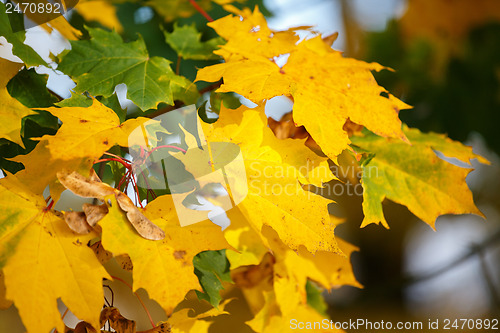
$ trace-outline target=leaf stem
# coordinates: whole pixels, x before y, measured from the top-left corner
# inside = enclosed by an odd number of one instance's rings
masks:
[[[201,14],[210,22],[212,22],[214,21],[206,11],[197,4],[195,0],[189,0],[189,1],[194,8]]]
[[[131,163],[131,161],[123,157],[107,152],[104,152],[105,155],[107,155],[120,159],[129,163]]]
[[[111,277],[113,280],[117,280],[123,283],[129,287],[137,298],[141,304],[145,311],[148,317],[153,328],[157,327],[156,326],[154,323],[154,322],[150,313],[144,303],[140,297],[137,293],[138,292],[134,292],[132,287],[129,283],[124,280],[120,278],[115,276],[111,276]]]
[[[125,168],[129,170],[131,169],[131,165],[126,162],[122,159],[114,158],[104,158],[106,159],[102,159],[95,161],[94,160],[94,164],[98,163],[103,162],[115,161],[121,163]]]
[[[205,93],[213,90],[218,88],[222,85],[223,81],[222,80],[218,80],[220,81],[215,82],[204,88],[199,90],[200,95]]]
[[[148,158],[154,151],[159,149],[162,148],[172,148],[180,151],[184,153],[188,152],[184,149],[176,146],[170,145],[162,145],[154,148],[146,154],[146,158]]]

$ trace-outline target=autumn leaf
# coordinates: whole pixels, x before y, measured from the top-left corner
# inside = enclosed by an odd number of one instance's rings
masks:
[[[335,253],[319,251],[313,255],[303,248],[296,252],[292,250],[279,239],[275,231],[268,227],[263,227],[263,235],[268,238],[275,261],[273,268],[273,285],[275,296],[280,308],[281,313],[285,316],[293,314],[296,310],[296,308],[307,304],[307,295],[306,286],[308,279],[315,281],[324,288],[328,290],[345,285],[349,285],[358,287],[362,287],[355,279],[350,262],[350,256],[357,248],[337,237],[337,242],[344,253]]]
[[[91,40],[73,41],[71,51],[64,55],[58,69],[71,76],[78,83],[74,90],[79,93],[87,91],[94,96],[99,95],[106,97],[113,95],[116,85],[123,83],[127,84],[127,97],[143,110],[154,108],[161,102],[173,105],[175,99],[180,99],[189,104],[195,102],[198,95],[196,88],[193,83],[181,76],[175,75],[170,67],[170,62],[164,58],[158,57],[150,57],[143,39],[139,36],[139,40],[125,44],[117,33],[87,27]]]
[[[472,149],[438,134],[425,134],[415,129],[405,128],[405,132],[411,141],[412,145],[389,138],[383,138],[373,135],[351,137],[354,145],[374,154],[373,158],[362,165],[363,173],[361,181],[364,189],[363,198],[363,211],[365,215],[362,227],[372,223],[380,223],[388,227],[382,211],[382,201],[387,198],[397,203],[407,206],[411,212],[434,228],[436,217],[445,214],[466,214],[470,213],[483,216],[474,204],[472,195],[465,181],[466,176],[473,170],[454,165],[438,157],[432,149],[438,150],[451,157],[456,155],[461,161],[468,163],[470,159],[477,158],[482,162],[488,162],[482,157],[472,153]]]
[[[5,59],[0,58],[0,71],[2,75],[0,78],[0,116],[2,120],[0,123],[0,138],[4,138],[16,143],[23,147],[24,147],[21,137],[22,118],[37,113],[26,107],[10,95],[6,88],[7,84],[19,71],[24,64],[11,62]]]
[[[261,14],[256,9],[252,15],[248,10],[240,13],[244,20],[237,17],[226,17],[209,24],[229,42],[214,53],[224,56],[226,63],[199,69],[196,80],[213,82],[223,78],[225,83],[216,91],[223,92],[235,92],[257,103],[281,95],[294,97],[293,116],[297,126],[304,126],[326,155],[334,160],[351,143],[343,126],[348,119],[369,129],[378,135],[406,140],[398,116],[398,110],[410,107],[389,94],[387,98],[381,95],[387,91],[378,85],[372,75],[371,70],[379,71],[385,67],[375,63],[367,63],[342,56],[341,52],[333,50],[319,36],[296,43],[293,31],[271,32]],[[273,58],[290,53],[286,63],[280,67]],[[328,127],[328,131],[321,130]]]
[[[51,196],[56,202],[64,188],[61,184],[56,183],[56,172],[65,169],[72,170],[82,173],[88,172],[93,162],[114,145],[128,146],[128,139],[131,132],[140,127],[147,121],[152,121],[145,118],[131,119],[121,124],[117,115],[112,110],[95,100],[89,108],[77,107],[67,107],[59,108],[53,107],[44,109],[60,119],[63,123],[56,134],[52,136],[46,135],[42,137],[35,149],[28,154],[15,157],[14,161],[23,163],[25,169],[16,174],[21,181],[32,186],[35,193],[41,193],[48,184],[51,188]],[[43,164],[46,168],[39,168]]]
[[[82,33],[71,25],[64,16],[59,16],[49,22],[40,25],[43,29],[50,33],[55,30],[56,30],[64,37],[69,40],[76,40],[83,35]]]
[[[293,249],[298,249],[303,244],[310,252],[323,251],[338,251],[333,232],[335,226],[331,224],[326,205],[331,201],[303,189],[301,183],[318,185],[334,178],[329,169],[326,158],[320,157],[305,147],[302,140],[278,140],[268,127],[265,116],[261,110],[242,107],[236,110],[222,108],[219,120],[213,124],[201,124],[211,151],[214,166],[223,164],[224,151],[215,151],[213,142],[225,142],[237,145],[241,151],[245,165],[248,190],[246,197],[238,206],[254,230],[259,234],[264,225],[268,225],[278,232],[280,238]]]
[[[174,23],[174,29],[172,33],[166,31],[164,32],[166,41],[178,55],[184,59],[201,60],[215,60],[221,58],[212,52],[218,48],[218,45],[224,44],[224,40],[220,38],[214,38],[201,42],[201,33],[198,32],[194,24],[190,25],[186,25],[181,27]]]
[[[62,332],[65,328],[56,304],[59,297],[77,317],[97,326],[99,322],[98,314],[103,303],[102,278],[110,278],[91,250],[86,245],[96,234],[78,235],[70,230],[59,214],[46,210],[43,198],[34,194],[14,177],[10,175],[0,181],[2,220],[0,224],[0,264],[5,275],[6,298],[14,301],[25,326],[29,332],[47,332],[54,327]]]
[[[117,15],[117,8],[111,3],[107,1],[97,0],[80,0],[77,5],[76,9],[80,15],[82,15],[85,20],[90,21],[95,21],[110,29],[114,30],[119,33],[123,33],[123,27],[120,22]]]
[[[168,322],[171,326],[171,333],[190,333],[207,332],[212,323],[207,319],[210,319],[221,315],[228,314],[228,312],[224,310],[225,306],[233,300],[229,299],[222,302],[219,309],[213,308],[207,311],[198,314],[194,316],[190,316],[191,309],[184,308],[177,311],[173,313]]]
[[[132,224],[136,231],[143,237],[150,240],[159,240],[165,237],[164,232],[143,215],[139,210],[132,202],[130,198],[122,192],[104,183],[83,176],[73,171],[64,170],[57,173],[58,179],[65,187],[81,197],[96,198],[105,201],[107,196],[114,195],[120,208],[126,213],[128,221]],[[96,212],[94,207],[91,211],[87,205],[87,211],[85,215],[95,213],[97,214],[100,221],[103,217],[102,211]]]
[[[11,160],[22,163],[26,169],[16,172],[16,177],[24,184],[28,186],[36,194],[42,194],[45,188],[49,185],[51,197],[54,201],[58,201],[61,194],[65,189],[57,180],[56,174],[58,170],[67,169],[74,170],[83,173],[87,172],[93,163],[93,159],[85,157],[76,157],[70,160],[52,158],[47,141],[40,141],[37,145],[28,155],[19,155]],[[39,167],[43,164],[43,168]]]
[[[123,213],[118,208],[118,204],[114,196],[110,196],[111,204],[108,215],[98,223],[102,228],[102,243],[105,249],[116,255],[127,253],[133,262],[133,289],[146,288],[150,297],[158,302],[169,315],[173,309],[185,296],[190,289],[201,290],[198,279],[194,273],[193,257],[200,252],[208,250],[217,250],[229,247],[222,234],[219,227],[207,220],[190,226],[181,227],[177,218],[173,202],[169,194],[159,197],[147,205],[143,213],[149,219],[165,231],[165,239],[158,241],[151,241],[138,237],[134,230],[127,221]]]
[[[48,142],[48,147],[53,158],[68,160],[77,157],[87,157],[96,159],[115,144],[122,146],[128,146],[128,138],[131,132],[137,128],[139,128],[147,121],[151,121],[150,119],[142,118],[131,119],[121,124],[119,119],[115,112],[94,99],[92,106],[87,108],[80,107],[66,108],[61,108],[53,107],[44,109],[60,119],[64,123],[54,136],[45,136],[40,139]]]
[[[337,330],[334,325],[330,325],[330,319],[322,316],[313,309],[307,305],[302,305],[298,307],[291,313],[287,315],[281,315],[279,311],[279,304],[276,299],[273,292],[267,292],[265,295],[265,305],[255,317],[255,318],[246,323],[256,332],[266,333],[279,332],[296,332],[298,329],[309,330],[316,332],[345,332],[342,330]],[[313,326],[315,322],[323,323],[325,321],[329,324],[325,326]]]

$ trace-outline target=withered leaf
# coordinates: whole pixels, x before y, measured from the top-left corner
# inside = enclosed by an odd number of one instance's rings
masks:
[[[73,329],[66,327],[65,329],[65,333],[97,333],[97,331],[93,326],[88,323],[84,321],[82,321],[78,323],[74,329]]]
[[[86,216],[84,212],[69,211],[64,213],[64,219],[69,228],[73,231],[79,234],[87,234],[91,232],[92,228],[87,221]]]
[[[101,327],[108,321],[111,327],[118,333],[136,333],[136,325],[135,321],[127,319],[121,315],[118,309],[113,307],[105,307],[101,312],[100,319],[100,323]]]
[[[84,214],[85,212],[86,219],[88,223],[91,227],[93,227],[108,213],[108,209],[106,204],[98,205],[96,205],[85,203],[82,207]]]
[[[138,233],[145,238],[153,240],[159,240],[165,237],[164,231],[156,225],[151,222],[147,217],[142,214],[139,210],[133,203],[130,198],[120,191],[116,190],[115,195],[117,201],[121,209],[126,212],[127,217]]]
[[[76,194],[82,197],[91,198],[96,198],[104,200],[105,196],[110,195],[115,193],[115,189],[108,185],[85,177],[74,171],[70,173],[66,170],[64,170],[57,173],[57,176],[62,185]]]
[[[58,180],[68,189],[79,196],[91,198],[97,198],[104,201],[107,196],[114,194],[121,209],[126,212],[128,220],[134,227],[137,232],[143,237],[150,240],[162,240],[165,236],[164,231],[154,224],[140,212],[127,195],[120,191],[98,180],[94,180],[96,176],[87,178],[74,171],[63,170],[57,173]],[[91,223],[95,223],[105,216],[104,208],[91,207],[87,206],[87,210],[91,213]]]
[[[157,326],[151,329],[144,331],[136,332],[139,333],[170,333],[171,331],[171,326],[169,323],[165,322],[163,323],[161,323]]]

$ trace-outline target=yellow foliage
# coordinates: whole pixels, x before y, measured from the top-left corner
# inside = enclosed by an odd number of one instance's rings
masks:
[[[1,247],[1,263],[5,276],[6,298],[13,300],[28,331],[45,333],[55,327],[60,331],[64,331],[64,325],[57,307],[57,299],[60,298],[77,317],[98,327],[99,313],[103,303],[102,278],[110,278],[90,248],[85,245],[96,234],[77,235],[68,228],[60,215],[45,209],[45,201],[18,182],[14,175],[10,175],[0,181],[0,189],[3,200],[1,208],[5,218],[0,231]]]
[[[283,95],[292,97],[294,101],[293,116],[297,126],[304,126],[326,155],[335,161],[337,156],[351,143],[343,127],[347,120],[363,125],[378,135],[406,140],[398,115],[400,109],[410,108],[406,104],[389,94],[387,98],[380,94],[387,91],[378,85],[370,71],[385,69],[380,65],[343,57],[341,52],[334,50],[319,36],[297,43],[298,38],[293,31],[275,32],[270,30],[261,13],[257,9],[252,13],[248,10],[236,12],[240,17],[228,16],[209,24],[223,37],[229,41],[215,52],[224,57],[225,63],[203,68],[198,71],[197,80],[213,82],[223,78],[224,82],[218,91],[223,92],[236,92],[258,104],[273,97]],[[280,64],[281,60],[276,57],[288,56],[285,65]]]

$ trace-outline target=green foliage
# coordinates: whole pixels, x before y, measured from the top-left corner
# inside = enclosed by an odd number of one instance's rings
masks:
[[[230,264],[225,254],[226,250],[221,250],[219,251],[209,251],[201,252],[193,258],[194,271],[198,278],[203,289],[203,293],[197,291],[197,294],[200,299],[206,300],[215,307],[218,307],[221,300],[220,290],[224,289],[222,282],[231,282],[230,270]]]
[[[108,32],[101,29],[88,28],[92,40],[72,42],[72,49],[63,56],[58,68],[73,77],[77,83],[75,91],[81,93],[87,91],[93,95],[101,95],[109,98],[113,93],[116,86],[121,83],[127,84],[127,97],[133,101],[140,109],[145,110],[156,107],[161,101],[173,105],[175,99],[179,99],[186,103],[192,103],[196,100],[197,94],[195,87],[188,79],[174,74],[167,59],[156,57],[150,58],[143,40],[140,36],[137,41],[125,44],[116,32]]]
[[[4,36],[7,41],[13,45],[13,53],[20,58],[29,66],[46,65],[46,62],[28,45],[24,44],[25,36],[26,32],[21,29],[17,32],[13,32],[12,23],[19,25],[22,23],[22,15],[14,14],[7,14],[5,4],[0,3],[0,36]]]
[[[194,24],[181,27],[174,23],[174,31],[171,33],[164,31],[166,42],[176,51],[178,55],[184,59],[201,60],[216,60],[221,58],[212,52],[218,48],[218,46],[224,44],[224,40],[219,37],[201,42],[201,33],[198,32]]]

